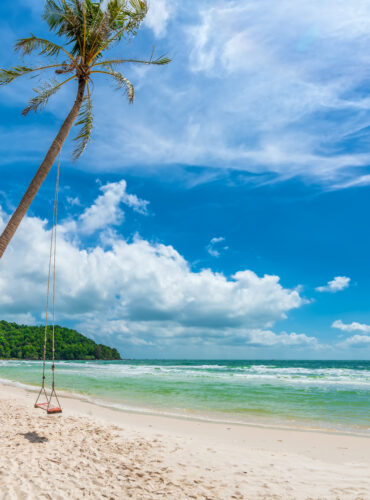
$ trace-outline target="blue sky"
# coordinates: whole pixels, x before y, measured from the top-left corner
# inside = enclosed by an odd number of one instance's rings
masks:
[[[59,322],[119,348],[126,357],[271,358],[370,358],[370,239],[368,227],[370,180],[370,100],[367,93],[369,79],[370,7],[360,0],[347,1],[203,1],[151,0],[148,17],[136,39],[113,50],[113,54],[148,56],[154,44],[158,53],[168,52],[174,61],[167,67],[127,67],[124,72],[136,87],[136,100],[132,106],[102,77],[94,82],[95,124],[92,143],[78,163],[71,162],[72,139],[63,148],[57,309]],[[72,102],[75,89],[73,83],[52,98],[44,112],[24,118],[20,114],[37,81],[24,79],[0,89],[0,225],[4,224],[38,166]],[[0,314],[3,319],[33,323],[42,322],[47,266],[47,249],[54,171],[45,183],[0,265]],[[1,67],[19,64],[12,48],[16,39],[30,33],[46,35],[47,31],[40,18],[43,1],[18,0],[0,5]]]

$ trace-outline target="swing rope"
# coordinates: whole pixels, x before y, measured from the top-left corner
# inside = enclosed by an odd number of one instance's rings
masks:
[[[50,241],[49,260],[46,305],[44,339],[43,360],[42,385],[34,406],[37,408],[41,408],[46,409],[47,413],[60,413],[61,411],[60,404],[55,389],[55,300],[56,278],[56,252],[57,232],[58,210],[59,184],[61,156],[61,150],[58,157],[57,172],[53,211],[52,225]],[[52,308],[52,389],[49,399],[47,396],[45,387],[46,371],[46,360],[47,338],[48,318],[51,275],[53,271],[53,285]],[[53,396],[55,396],[58,406],[54,408],[49,407]],[[45,396],[46,402],[38,403],[41,395]]]
[[[54,232],[54,244],[53,267],[53,289],[52,312],[53,317],[52,322],[52,388],[54,391],[55,379],[55,297],[56,275],[56,251],[57,233],[58,211],[59,182],[60,166],[60,151],[59,156],[58,163],[56,184],[54,206],[54,214],[53,218]]]

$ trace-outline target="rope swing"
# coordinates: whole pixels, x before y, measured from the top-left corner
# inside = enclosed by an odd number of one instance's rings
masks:
[[[48,275],[46,303],[44,339],[43,360],[42,380],[41,385],[34,407],[46,410],[47,414],[54,414],[63,412],[55,389],[55,300],[56,270],[56,252],[57,232],[58,210],[59,180],[60,173],[61,151],[59,153],[57,168],[57,174],[55,192],[51,233],[50,242]],[[52,373],[52,386],[50,395],[48,398],[45,386],[46,372],[46,357],[47,341],[48,319],[51,276],[52,273],[52,363],[51,367]],[[44,402],[39,402],[40,400]]]

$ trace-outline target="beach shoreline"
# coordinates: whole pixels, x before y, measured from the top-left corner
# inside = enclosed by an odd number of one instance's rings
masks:
[[[280,418],[276,416],[267,418],[263,417],[253,418],[249,416],[243,420],[238,420],[229,416],[228,418],[214,412],[203,413],[199,411],[177,412],[172,411],[168,408],[161,411],[157,408],[144,406],[140,407],[132,405],[130,402],[115,401],[107,399],[103,399],[80,393],[63,390],[59,390],[58,393],[63,400],[69,400],[77,401],[109,410],[137,415],[146,415],[149,417],[161,417],[167,419],[172,419],[185,421],[203,422],[220,425],[248,427],[256,428],[294,431],[356,436],[370,439],[370,427],[365,427],[361,428],[352,426],[343,427],[331,425],[326,422],[310,422],[307,420],[291,420]],[[37,394],[39,390],[39,386],[27,384],[13,380],[0,378],[0,386],[14,387],[32,393]]]
[[[125,412],[62,396],[63,415],[49,416],[33,407],[35,392],[0,383],[1,433],[7,443],[0,464],[2,472],[0,476],[1,491],[10,491],[0,498],[45,498],[52,481],[56,482],[57,492],[56,498],[129,498],[204,498],[214,499],[237,498],[277,498],[286,499],[330,498],[370,499],[370,442],[368,437],[336,433],[239,425],[181,419],[149,414]],[[41,480],[36,478],[40,472],[37,460],[27,460],[27,453],[42,459],[48,446],[52,451],[53,478],[41,470]],[[48,441],[29,443],[25,437],[33,433]],[[96,459],[105,472],[98,481],[94,463]],[[132,470],[118,461],[132,460]],[[67,477],[71,485],[65,494],[63,487]],[[67,459],[73,451],[72,462],[76,465],[72,468]],[[8,474],[16,466],[22,474]],[[121,454],[116,450],[127,445],[129,449]],[[109,476],[112,484],[108,487],[104,478]],[[37,490],[46,495],[33,496]],[[82,463],[83,467],[80,472],[75,468]],[[60,441],[65,432],[68,439]]]
[[[137,360],[129,362],[99,362],[61,361],[57,363],[57,386],[62,396],[75,398],[101,406],[121,410],[127,413],[139,413],[164,416],[178,419],[217,422],[223,424],[290,429],[303,429],[309,431],[370,436],[369,411],[370,366],[368,362],[335,362],[247,361],[211,361]],[[17,361],[0,361],[0,381],[35,391],[40,382],[41,362]],[[47,376],[51,372],[48,365]]]

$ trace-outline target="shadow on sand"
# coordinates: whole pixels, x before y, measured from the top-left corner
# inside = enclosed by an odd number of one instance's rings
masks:
[[[25,439],[32,443],[43,443],[48,441],[48,438],[41,436],[36,432],[32,431],[34,432],[28,432],[20,435],[23,435]]]

